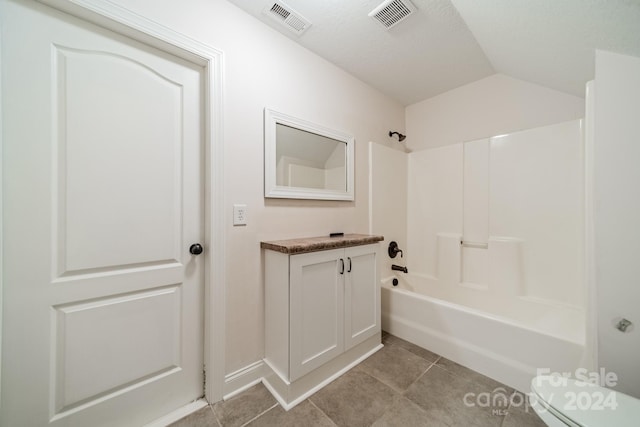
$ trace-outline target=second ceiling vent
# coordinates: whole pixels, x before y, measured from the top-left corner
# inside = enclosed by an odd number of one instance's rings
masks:
[[[290,7],[281,1],[277,0],[269,3],[262,12],[291,31],[298,35],[300,35],[311,26],[311,22],[295,11]]]
[[[368,16],[373,18],[382,26],[387,29],[391,28],[403,21],[410,15],[416,11],[416,7],[407,0],[386,0],[372,11],[370,12]]]

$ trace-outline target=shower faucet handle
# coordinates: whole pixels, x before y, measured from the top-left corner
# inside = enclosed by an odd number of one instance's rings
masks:
[[[391,258],[395,258],[396,257],[399,252],[402,258],[403,256],[403,251],[399,249],[397,242],[393,241],[392,240],[389,244],[388,250],[388,254]]]

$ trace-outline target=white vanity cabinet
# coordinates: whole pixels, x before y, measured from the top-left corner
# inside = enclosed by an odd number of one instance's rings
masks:
[[[290,256],[289,310],[290,314],[290,365],[289,380],[295,380],[380,331],[379,294],[375,273],[377,245],[365,245]]]
[[[323,382],[330,381],[380,348],[380,292],[376,268],[380,236],[348,235],[339,239],[303,239],[312,242],[311,246],[306,246],[299,241],[263,242],[265,267],[265,363],[274,376],[265,375],[269,387],[281,404],[292,406],[309,391],[314,392]],[[270,249],[269,243],[295,242],[287,249]]]

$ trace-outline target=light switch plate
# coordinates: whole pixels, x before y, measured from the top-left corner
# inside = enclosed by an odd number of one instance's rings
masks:
[[[247,205],[245,204],[234,204],[233,207],[233,225],[245,225],[247,224],[247,220],[246,216],[247,212]]]

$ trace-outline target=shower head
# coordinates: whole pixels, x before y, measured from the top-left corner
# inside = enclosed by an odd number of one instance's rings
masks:
[[[401,142],[405,140],[406,139],[406,135],[404,135],[398,132],[394,131],[389,131],[389,137],[392,137],[394,134],[398,136],[398,141]]]

